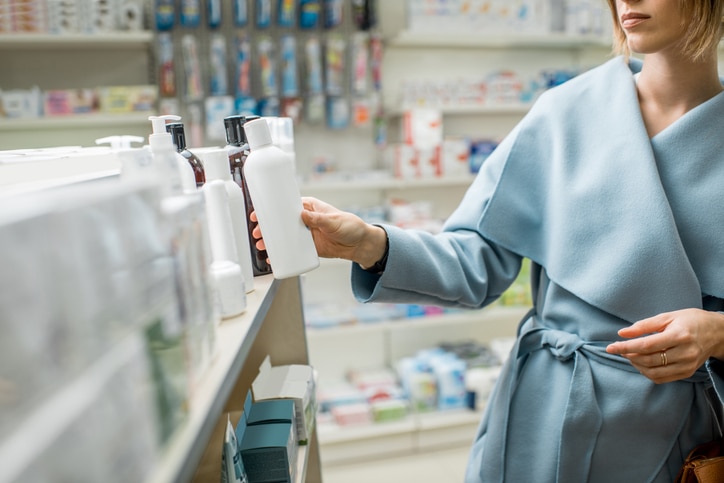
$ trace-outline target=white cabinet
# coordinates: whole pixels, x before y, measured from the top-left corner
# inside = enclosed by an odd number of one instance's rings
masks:
[[[0,56],[3,60],[3,67],[0,71],[0,89],[6,90],[38,88],[42,90],[94,88],[112,86],[148,85],[154,83],[154,67],[151,52],[153,33],[149,31],[88,35],[0,34]],[[150,113],[130,113],[126,114],[83,114],[35,119],[0,118],[0,149],[18,149],[30,147],[49,147],[65,145],[93,146],[95,139],[116,134],[125,134],[146,137],[150,129],[147,118]]]

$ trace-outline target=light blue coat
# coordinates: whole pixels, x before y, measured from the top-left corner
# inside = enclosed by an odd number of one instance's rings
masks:
[[[705,391],[714,386],[721,401],[724,383],[717,371],[718,360],[706,364],[689,380],[657,385],[637,372],[625,359],[605,353],[620,328],[654,314],[690,307],[702,308],[704,295],[724,299],[724,93],[702,104],[650,140],[643,124],[632,74],[641,64],[618,57],[542,95],[528,114],[492,154],[439,236],[387,226],[390,245],[388,264],[382,276],[371,275],[354,265],[351,282],[358,300],[419,303],[480,308],[495,300],[515,279],[523,257],[531,258],[534,311],[520,324],[518,341],[491,397],[472,448],[466,482],[671,483],[690,448],[716,436],[716,424]]]

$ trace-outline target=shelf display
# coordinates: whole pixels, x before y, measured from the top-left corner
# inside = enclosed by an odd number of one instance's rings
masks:
[[[20,152],[0,152],[0,157],[31,156],[20,163],[0,164],[0,178],[8,183],[0,212],[0,258],[10,269],[1,276],[0,314],[8,329],[0,374],[0,460],[4,469],[0,479],[4,483],[63,477],[69,480],[144,481],[155,483],[220,480],[225,424],[238,413],[265,356],[276,365],[308,363],[299,278],[276,280],[270,275],[257,277],[243,314],[221,321],[213,303],[203,231],[205,215],[198,195],[172,195],[161,200],[158,185],[118,175],[119,159],[111,148],[85,148],[94,154],[80,155],[81,148],[68,148]],[[308,445],[298,450],[294,482],[321,482],[317,437],[311,424]],[[23,195],[12,189],[29,180],[14,165],[34,173],[34,184]],[[43,191],[39,173],[66,185]],[[80,173],[96,181],[67,186]],[[107,169],[116,165],[115,175],[104,175]],[[39,340],[29,332],[47,334]],[[96,455],[90,463],[86,458],[90,451]]]

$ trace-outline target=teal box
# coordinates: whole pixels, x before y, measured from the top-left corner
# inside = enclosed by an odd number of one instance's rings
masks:
[[[294,402],[290,399],[279,399],[275,400],[265,400],[256,402],[252,405],[247,418],[247,425],[252,425],[270,423],[294,423],[295,417]]]
[[[244,417],[247,418],[250,412],[251,408],[253,404],[252,392],[251,389],[249,389],[246,396],[244,404]]]
[[[267,423],[247,426],[240,444],[241,453],[243,464],[247,474],[249,483],[290,483],[296,480],[297,447],[294,429],[291,423]]]

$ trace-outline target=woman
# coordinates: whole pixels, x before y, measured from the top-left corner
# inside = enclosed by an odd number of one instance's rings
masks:
[[[542,95],[528,114],[494,152],[439,235],[372,225],[315,199],[305,199],[304,222],[311,228],[319,255],[353,260],[352,283],[356,296],[363,301],[420,303],[480,308],[495,300],[517,276],[523,256],[531,259],[534,308],[521,324],[518,340],[491,397],[472,448],[466,482],[672,482],[689,450],[720,435],[714,407],[720,408],[724,385],[717,367],[724,352],[724,288],[724,96],[717,72],[717,45],[721,36],[722,0],[610,0],[619,52],[645,54],[643,63],[619,56]]]

